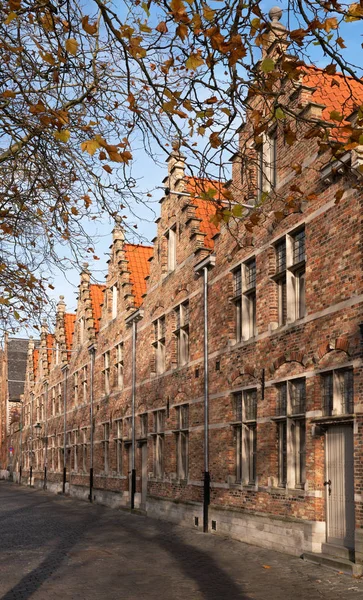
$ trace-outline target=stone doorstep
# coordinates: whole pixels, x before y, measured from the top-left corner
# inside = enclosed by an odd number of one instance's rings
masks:
[[[322,553],[325,554],[336,557],[343,558],[350,561],[354,562],[355,554],[354,550],[347,548],[343,546],[334,545],[329,543],[322,543]]]
[[[355,563],[347,559],[336,556],[334,556],[324,553],[319,554],[310,552],[306,552],[301,556],[304,560],[330,568],[334,570],[348,574],[358,578],[363,576],[363,565]]]

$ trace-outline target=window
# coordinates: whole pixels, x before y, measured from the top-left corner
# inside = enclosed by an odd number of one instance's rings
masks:
[[[55,469],[55,453],[56,449],[55,448],[55,444],[56,440],[55,439],[55,435],[52,435],[50,438],[51,455],[50,458],[50,468],[53,472]]]
[[[175,226],[168,230],[166,235],[167,241],[167,266],[168,272],[175,270],[176,264],[176,228]]]
[[[85,473],[87,470],[87,428],[82,428],[81,432],[82,436],[82,468]]]
[[[106,395],[109,394],[110,390],[110,351],[106,351],[103,355],[103,368],[104,388],[104,392]]]
[[[162,374],[165,370],[165,335],[166,331],[165,317],[161,317],[153,323],[154,327],[154,340],[155,358],[155,362],[156,374]]]
[[[237,342],[244,340],[248,340],[256,334],[256,264],[255,257],[240,266],[234,272],[234,301],[236,313],[236,338]]]
[[[257,439],[257,428],[256,424],[257,416],[257,389],[249,389],[234,395],[236,415],[235,431],[236,447],[236,481],[249,485],[255,484],[256,479],[256,461]]]
[[[111,287],[112,307],[112,311],[111,316],[112,314],[112,319],[116,318],[117,314],[118,294],[118,289],[117,284],[116,284]]]
[[[56,412],[56,390],[54,386],[51,391],[51,415],[54,416],[55,416]]]
[[[277,130],[269,134],[263,134],[263,142],[256,147],[257,161],[257,197],[259,201],[263,193],[268,193],[276,186],[277,182]]]
[[[84,316],[82,316],[79,320],[79,343],[82,344],[85,340],[86,325]]]
[[[102,442],[103,450],[104,472],[108,474],[109,464],[109,422],[103,424],[103,438]]]
[[[277,424],[278,444],[278,474],[279,486],[284,487],[303,488],[305,483],[306,426],[305,421],[306,402],[305,379],[296,379],[277,385],[277,392],[276,415]]]
[[[57,341],[55,351],[55,364],[58,365],[59,363],[60,355],[60,351],[59,344]]]
[[[58,434],[57,455],[57,471],[61,471],[63,467],[63,454],[64,450],[63,447],[63,439],[62,434]]]
[[[87,366],[84,366],[82,369],[82,390],[83,402],[86,403],[88,398],[87,397],[88,393],[87,380]]]
[[[353,369],[348,370],[336,370],[322,375],[322,388],[323,412],[324,416],[334,416],[348,414],[352,414],[354,411],[354,398],[353,375]]]
[[[148,430],[148,413],[144,413],[140,415],[140,437],[141,439],[145,439],[147,438]]]
[[[159,410],[154,412],[154,430],[153,434],[154,438],[154,476],[157,478],[162,478],[164,470],[164,434],[165,410]]]
[[[132,439],[132,417],[126,417],[124,420],[125,432],[126,440],[131,441]]]
[[[288,322],[293,322],[304,317],[306,312],[305,303],[305,230],[299,230],[298,232],[286,236],[275,245],[275,250],[276,268],[274,278],[277,286],[278,306],[278,322],[279,326],[283,326]]]
[[[73,385],[74,403],[77,404],[78,402],[78,382],[79,376],[78,372],[75,372],[73,376]]]
[[[178,366],[183,366],[188,362],[189,358],[189,302],[185,302],[177,307],[175,310],[176,325],[175,334],[177,342],[177,362]]]
[[[177,418],[176,443],[176,453],[177,475],[178,479],[185,480],[188,476],[188,449],[189,427],[189,405],[176,406]]]
[[[79,438],[79,434],[78,430],[74,430],[73,435],[73,468],[76,473],[78,469],[78,450]]]
[[[116,436],[115,440],[116,450],[116,471],[118,475],[122,474],[122,428],[123,424],[122,423],[122,419],[120,419],[115,422],[116,428]]]
[[[124,362],[123,353],[124,355],[124,348],[123,343],[120,343],[116,345],[116,354],[115,367],[115,371],[117,386],[118,389],[122,389],[123,387]]]
[[[60,383],[59,382],[58,387],[57,409],[58,414],[60,414],[62,411],[62,384]]]

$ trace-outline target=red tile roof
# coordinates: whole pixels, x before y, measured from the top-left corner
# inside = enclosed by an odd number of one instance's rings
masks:
[[[198,196],[208,193],[209,189],[217,190],[217,194],[210,200],[206,199],[194,198],[193,202],[196,206],[196,218],[201,219],[200,228],[201,232],[206,234],[205,236],[204,243],[206,247],[212,249],[214,245],[213,236],[219,232],[219,228],[210,220],[216,213],[219,206],[218,200],[222,198],[223,185],[222,183],[201,178],[186,177],[187,183],[187,192],[193,195]]]
[[[303,68],[304,75],[303,80],[304,85],[317,88],[312,94],[312,100],[317,103],[325,105],[322,116],[325,121],[331,121],[330,112],[337,111],[341,114],[347,117],[353,112],[355,108],[363,103],[363,79],[361,84],[351,77],[338,72],[334,75],[329,75],[322,70],[312,66],[308,66]]]
[[[64,317],[65,333],[66,349],[69,350],[72,348],[73,337],[75,326],[76,315],[72,313],[65,313]]]
[[[153,248],[154,247],[130,244],[125,244],[125,252],[130,272],[130,278],[132,285],[132,290],[135,297],[135,303],[138,308],[141,304],[143,295],[146,291],[146,283],[145,279],[149,274],[150,265],[149,260],[153,254]]]
[[[95,327],[96,334],[99,330],[99,324],[101,316],[101,309],[104,299],[104,295],[103,293],[105,289],[105,285],[97,284],[90,284],[90,292],[92,311]]]

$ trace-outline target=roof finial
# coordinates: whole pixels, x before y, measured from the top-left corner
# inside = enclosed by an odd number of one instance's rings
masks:
[[[278,6],[275,6],[270,9],[269,14],[271,21],[277,23],[281,18],[283,13],[282,9]]]

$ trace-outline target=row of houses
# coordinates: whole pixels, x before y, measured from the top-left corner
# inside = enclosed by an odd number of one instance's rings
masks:
[[[115,222],[106,279],[103,285],[94,284],[87,265],[82,269],[76,314],[67,313],[63,297],[58,302],[53,333],[43,323],[40,341],[29,340],[22,403],[2,439],[1,465],[8,464],[10,452],[14,480],[118,507],[137,508],[147,514],[290,553],[323,556],[328,561],[345,560],[357,574],[363,566],[363,372],[362,191],[360,185],[361,148],[355,144],[338,164],[331,160],[330,150],[320,151],[317,138],[305,135],[310,126],[303,120],[296,127],[297,143],[285,144],[284,123],[275,123],[254,143],[250,115],[238,133],[240,150],[232,158],[232,180],[228,185],[235,198],[251,203],[251,188],[257,196],[266,195],[260,221],[251,229],[248,212],[221,225],[212,217],[224,207],[220,184],[187,176],[184,157],[178,148],[171,153],[153,246],[126,243],[120,219]],[[354,120],[353,81],[307,66],[298,81],[285,81],[286,97],[294,110],[325,126],[337,104]],[[216,200],[207,199],[211,188],[217,191]]]

